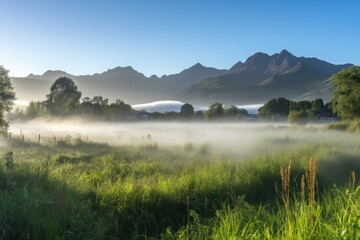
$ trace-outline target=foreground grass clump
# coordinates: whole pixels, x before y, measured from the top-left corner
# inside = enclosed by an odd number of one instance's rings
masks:
[[[360,119],[354,119],[350,121],[343,121],[331,123],[328,126],[327,124],[327,129],[334,130],[346,131],[350,132],[357,133],[360,131]]]
[[[193,223],[174,233],[169,230],[163,235],[164,239],[360,239],[360,186],[356,185],[356,174],[352,172],[349,186],[341,190],[335,187],[330,190],[326,193],[315,198],[314,165],[313,160],[310,164],[310,169],[306,174],[313,174],[307,176],[306,184],[304,181],[298,194],[290,195],[289,187],[290,179],[290,167],[281,170],[282,180],[282,190],[279,194],[280,200],[276,207],[268,206],[253,206],[244,201],[244,198],[239,198],[232,204],[224,204],[221,209],[217,211],[216,217],[209,222],[203,223],[195,216]]]
[[[58,146],[50,147],[13,142],[2,150],[1,155],[5,157],[11,149],[14,166],[10,169],[6,167],[4,158],[0,168],[0,239],[219,239],[334,239],[359,237],[358,226],[360,197],[355,176],[350,188],[348,184],[350,171],[360,172],[360,154],[354,146],[358,144],[355,140],[353,144],[337,145],[328,143],[312,144],[294,150],[264,151],[259,155],[248,156],[244,159],[235,154],[215,154],[209,146],[182,146],[163,149],[156,145],[112,147],[99,144],[84,144],[77,146]],[[309,167],[309,161],[314,156],[317,160],[316,169]],[[283,179],[279,169],[283,169]],[[334,183],[340,186],[335,188]]]

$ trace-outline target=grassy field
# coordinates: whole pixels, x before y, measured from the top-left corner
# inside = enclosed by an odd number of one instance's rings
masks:
[[[162,147],[154,143],[137,146],[112,146],[105,144],[84,143],[74,146],[68,145],[45,146],[17,141],[5,142],[1,145],[0,190],[0,239],[360,239],[360,189],[355,175],[360,172],[360,137],[351,134],[347,141],[326,139],[322,141],[312,140],[301,142],[291,137],[267,137],[254,146],[255,152],[242,155],[232,152],[221,152],[206,144],[188,144]],[[6,156],[11,150],[14,167],[6,166]]]

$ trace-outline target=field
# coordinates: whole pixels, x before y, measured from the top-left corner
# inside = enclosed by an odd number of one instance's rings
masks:
[[[230,123],[196,124],[176,123],[115,124],[76,122],[62,122],[63,126],[57,122],[35,122],[11,125],[12,139],[1,140],[0,195],[0,239],[360,239],[360,189],[356,175],[360,170],[360,135],[327,129],[321,126],[297,127],[264,124],[252,125]],[[63,142],[38,144],[35,137],[39,136],[69,135],[86,137],[87,141],[72,143]],[[20,129],[26,141],[15,138]]]

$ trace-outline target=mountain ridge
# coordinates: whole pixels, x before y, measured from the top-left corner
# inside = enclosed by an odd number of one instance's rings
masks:
[[[192,86],[180,93],[177,97],[182,101],[190,101],[196,104],[204,104],[213,101],[219,101],[228,104],[236,103],[239,104],[246,104],[263,103],[275,97],[285,97],[291,99],[305,99],[322,98],[326,101],[330,101],[332,89],[327,83],[325,86],[325,81],[340,70],[351,66],[352,64],[335,65],[316,58],[296,57],[286,50],[280,51],[282,52],[271,55],[259,52],[247,58],[245,62],[240,64],[228,74],[217,77],[205,79],[199,83]]]
[[[195,104],[210,104],[215,101],[231,104],[245,104],[262,103],[273,97],[287,97],[291,99],[307,99],[321,97],[325,100],[329,100],[332,90],[328,80],[335,73],[346,67],[352,66],[349,64],[336,65],[316,58],[296,57],[285,49],[280,52],[270,55],[262,52],[258,52],[248,57],[245,62],[239,61],[228,69],[220,69],[204,66],[199,62],[177,73],[162,76],[152,75],[148,77],[130,66],[113,68],[100,73],[95,73],[91,75],[75,75],[59,70],[49,70],[40,75],[30,74],[24,78],[12,78],[18,99],[25,100],[43,100],[48,93],[51,85],[58,78],[64,76],[72,78],[82,92],[84,97],[101,95],[113,101],[119,98],[131,104],[136,104],[166,99],[178,100]]]
[[[73,75],[64,71],[58,70],[49,70],[40,75],[30,74],[26,77],[22,78],[12,78],[18,99],[25,100],[43,100],[48,93],[51,85],[58,77],[68,77],[74,80],[83,94],[83,96],[91,96],[102,95],[112,100],[119,98],[133,104],[159,100],[158,97],[165,99],[172,98],[191,85],[211,76],[218,76],[228,72],[228,70],[206,67],[199,63],[194,65],[175,74],[165,75],[161,77],[154,75],[147,77],[142,73],[134,69],[130,66],[122,67],[116,67],[105,71],[101,73],[95,73],[91,75]]]

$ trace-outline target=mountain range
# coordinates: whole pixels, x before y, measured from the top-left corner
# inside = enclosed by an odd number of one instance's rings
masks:
[[[48,71],[41,75],[31,74],[24,78],[12,78],[17,98],[21,100],[43,100],[49,92],[50,87],[57,78],[67,76],[74,80],[78,87],[83,92],[83,97],[87,96],[91,97],[101,95],[113,101],[117,98],[121,99],[130,104],[135,104],[167,99],[177,100],[194,104],[201,104],[208,105],[214,102],[221,102],[225,104],[248,104],[263,103],[274,97],[284,97],[294,100],[322,98],[326,101],[330,101],[332,91],[331,76],[343,69],[352,66],[352,64],[335,65],[316,58],[297,57],[284,50],[279,53],[271,55],[263,53],[257,53],[251,56],[244,62],[238,62],[229,69],[218,69],[204,66],[199,63],[176,74],[166,75],[159,77],[155,75],[148,77],[130,67],[117,67],[97,74],[75,76],[62,71]]]

